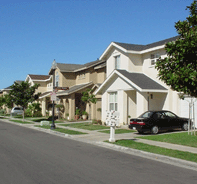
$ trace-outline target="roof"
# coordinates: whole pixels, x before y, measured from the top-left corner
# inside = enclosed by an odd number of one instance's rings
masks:
[[[71,71],[71,72],[78,69],[82,67],[84,65],[76,64],[69,64],[61,63],[57,63],[57,67],[61,70],[59,71],[69,71],[67,72]]]
[[[147,76],[145,74],[141,73],[131,73],[125,70],[114,70],[110,75],[102,84],[95,92],[95,94],[100,94],[102,93],[102,89],[106,86],[104,85],[109,85],[110,81],[113,77],[113,76],[118,75],[122,80],[126,81],[127,84],[131,86],[131,89],[134,89],[141,92],[167,92],[167,89],[163,86]]]
[[[105,56],[107,56],[111,49],[115,47],[121,50],[126,53],[139,54],[143,54],[152,51],[160,49],[165,47],[165,44],[172,41],[174,41],[180,36],[177,36],[173,37],[163,40],[149,44],[145,45],[134,44],[124,43],[116,42],[112,42],[103,53],[100,57],[100,60],[106,60]]]
[[[124,76],[133,83],[137,85],[137,86],[143,90],[167,90],[167,89],[155,81],[144,74],[142,73],[131,73],[125,70],[117,70],[118,72]]]
[[[125,43],[113,42],[116,44],[122,47],[127,50],[141,51],[144,50],[159,46],[164,45],[169,42],[174,41],[180,36],[176,36],[174,37],[173,37],[163,40],[149,44],[145,45],[131,44]]]
[[[103,65],[105,62],[106,61],[97,60],[95,61],[94,61],[87,63],[83,65],[79,64],[73,64],[61,63],[57,63],[57,68],[59,68],[61,72],[76,72],[87,69],[94,66],[95,67],[102,65],[103,68],[105,66]],[[51,74],[52,70],[53,69],[50,69],[49,74]]]
[[[41,75],[29,74],[28,76],[33,80],[46,80],[50,78],[52,76],[48,75]]]
[[[11,86],[7,87],[1,90],[2,91],[11,90]],[[19,80],[15,80],[17,81],[13,81],[19,84],[20,84],[24,81]]]
[[[93,85],[93,82],[90,82],[88,83],[77,85],[70,87],[69,86],[69,90],[61,91],[57,93],[57,96],[61,96],[68,95],[83,89],[89,86]]]

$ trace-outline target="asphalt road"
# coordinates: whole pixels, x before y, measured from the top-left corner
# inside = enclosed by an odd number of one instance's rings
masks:
[[[79,184],[111,184],[109,183],[118,184],[143,184],[174,184],[197,183],[197,171],[189,170],[139,157],[107,149],[65,138],[60,137],[20,126],[7,123],[5,123],[0,119],[0,184]]]

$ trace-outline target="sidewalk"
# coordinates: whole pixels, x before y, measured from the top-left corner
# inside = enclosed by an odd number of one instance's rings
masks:
[[[197,148],[186,146],[185,146],[174,144],[163,142],[149,140],[137,138],[145,135],[141,135],[136,132],[133,133],[127,133],[119,134],[115,134],[115,138],[116,140],[127,139],[131,139],[137,141],[135,142],[139,142],[147,144],[161,147],[175,150],[184,151],[185,151],[197,154]],[[110,134],[99,132],[101,130],[89,130],[74,128],[63,126],[60,125],[62,124],[56,123],[56,127],[73,130],[85,133],[87,133],[88,134],[73,135],[69,136],[77,139],[82,140],[90,142],[91,141],[97,142],[101,141],[102,142],[110,139]],[[33,129],[34,125],[41,125],[39,124],[41,123],[36,122],[32,122],[35,124],[33,125],[31,124],[22,124],[23,126],[32,127]],[[77,123],[85,123],[83,121],[75,122],[69,122],[65,121],[64,124]],[[127,126],[123,125],[125,126],[119,127],[121,128],[128,129]],[[30,120],[25,120],[31,122],[33,121]],[[85,122],[90,122],[92,121],[85,121]]]

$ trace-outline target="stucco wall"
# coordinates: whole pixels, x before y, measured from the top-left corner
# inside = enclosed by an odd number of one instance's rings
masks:
[[[128,66],[126,70],[128,70],[130,72],[142,72],[142,66],[143,62],[142,59],[142,55],[136,54],[128,54]]]
[[[37,81],[32,84],[34,85],[35,84],[39,84],[38,90],[37,88],[35,92],[36,93],[42,92],[41,93],[48,91],[47,90],[47,86],[46,82],[37,82]]]
[[[129,62],[128,58],[121,50],[117,49],[112,49],[111,52],[110,51],[107,57],[107,63],[106,61],[107,67],[106,76],[108,77],[115,68],[115,58],[116,56],[120,56],[120,68],[118,69],[127,70],[128,68],[128,62]]]
[[[106,78],[106,67],[96,70],[97,74],[97,79],[96,83],[103,83]]]
[[[75,73],[69,72],[66,72],[62,73],[61,77],[62,75],[62,86],[60,87],[67,87],[74,86],[76,83],[76,78]]]

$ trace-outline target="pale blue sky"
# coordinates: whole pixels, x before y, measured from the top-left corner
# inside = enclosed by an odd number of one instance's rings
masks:
[[[0,89],[5,88],[13,84],[14,80],[24,80],[28,74],[39,74],[48,75],[49,70],[54,59],[60,63],[71,63],[82,64],[93,61],[100,57],[104,51],[112,41],[136,44],[148,44],[178,35],[177,34],[173,24],[179,20],[184,20],[189,15],[189,11],[185,10],[194,0],[56,0],[1,0],[0,9]]]

